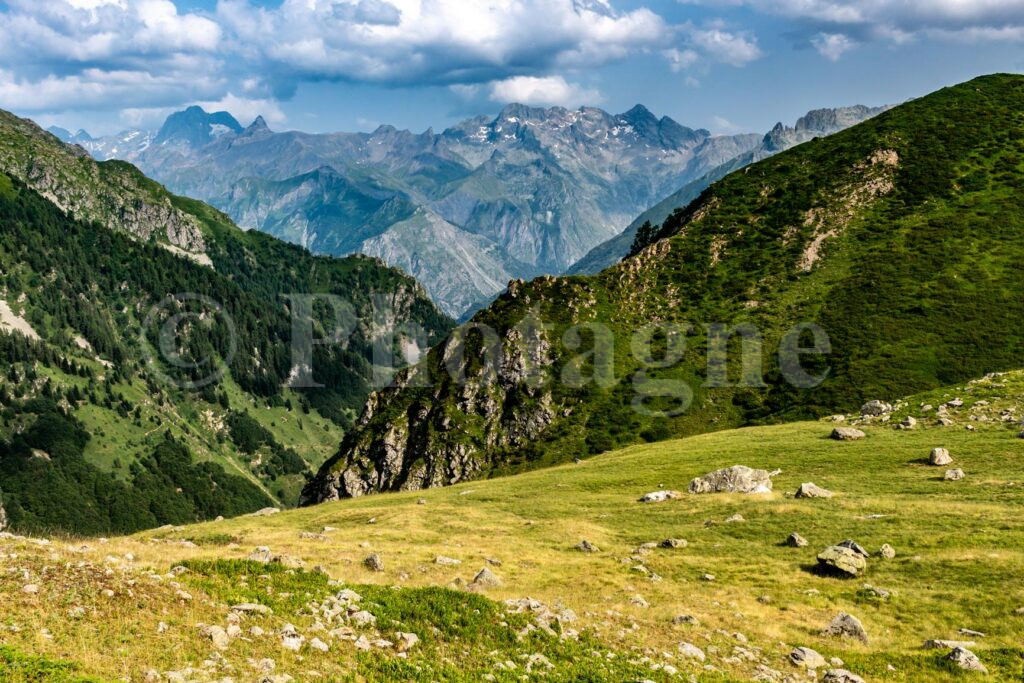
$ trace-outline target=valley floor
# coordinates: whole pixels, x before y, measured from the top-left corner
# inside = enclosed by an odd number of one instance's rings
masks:
[[[467,680],[815,680],[787,658],[800,645],[841,661],[817,670],[846,669],[870,681],[949,681],[984,675],[960,671],[947,658],[950,649],[923,649],[927,639],[967,641],[989,671],[984,680],[1022,680],[1024,668],[1024,440],[1018,437],[1021,406],[998,403],[1006,381],[960,387],[966,405],[949,411],[955,425],[938,428],[934,414],[917,410],[926,399],[938,405],[961,394],[941,392],[906,403],[890,422],[861,426],[868,438],[847,443],[828,439],[834,424],[825,421],[739,430],[631,448],[574,465],[442,489],[371,497],[285,512],[143,533],[130,538],[50,541],[4,537],[0,542],[0,679],[5,681],[94,680],[170,681]],[[637,500],[648,491],[685,488],[692,478],[735,463],[782,472],[774,478],[774,493],[758,495],[691,495],[650,505]],[[854,539],[872,553],[865,576],[844,580],[815,572],[817,553],[845,539]],[[857,616],[868,633],[868,643],[828,637],[821,632],[840,611]],[[952,482],[926,461],[933,447],[946,447],[967,477]],[[831,499],[796,499],[792,494],[806,481],[835,492]],[[896,430],[892,424],[910,411],[921,419],[913,430]],[[643,547],[669,538],[686,539],[685,548]],[[784,544],[793,531],[810,541],[800,549]],[[884,543],[895,547],[895,559],[883,559],[876,553]],[[471,582],[484,567],[498,580]],[[231,610],[240,603],[261,603],[274,611],[253,607]],[[379,555],[379,571],[366,566],[370,554]],[[576,549],[583,539],[597,547],[593,553]]]

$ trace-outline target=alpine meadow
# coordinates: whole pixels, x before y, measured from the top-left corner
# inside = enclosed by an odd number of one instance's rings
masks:
[[[955,683],[1024,680],[1024,74],[1024,6],[1019,2],[685,0],[15,0],[0,4],[0,683],[451,683],[546,681],[609,683]]]

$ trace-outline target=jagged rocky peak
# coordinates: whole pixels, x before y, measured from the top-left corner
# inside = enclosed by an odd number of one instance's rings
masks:
[[[828,135],[845,129],[888,110],[889,106],[869,107],[861,105],[840,108],[812,110],[798,120],[793,128],[779,122],[765,137],[763,147],[768,151],[781,151],[817,136]]]
[[[243,132],[243,128],[231,114],[225,111],[209,113],[199,106],[192,106],[183,111],[172,114],[164,123],[155,140],[157,145],[182,144],[194,148],[202,147],[219,137],[228,133],[238,134]]]

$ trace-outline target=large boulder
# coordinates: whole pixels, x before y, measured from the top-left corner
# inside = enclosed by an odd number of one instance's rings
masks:
[[[868,417],[880,417],[888,414],[893,411],[893,406],[885,402],[878,400],[873,400],[864,404],[861,408],[861,415]]]
[[[867,436],[864,432],[858,429],[847,427],[840,427],[833,429],[830,439],[842,441],[850,441],[863,439]]]
[[[860,576],[867,569],[867,562],[864,556],[850,548],[841,546],[830,546],[819,553],[817,557],[818,564],[825,569],[842,573],[852,577]]]
[[[755,469],[740,465],[736,465],[728,468],[717,470],[692,480],[689,485],[689,493],[694,494],[717,493],[731,493],[754,494],[771,492],[772,488],[771,478],[773,474],[765,470]]]

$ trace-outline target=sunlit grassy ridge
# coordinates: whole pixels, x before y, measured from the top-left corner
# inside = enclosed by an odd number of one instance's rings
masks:
[[[909,412],[922,420],[913,430],[896,430],[893,421],[863,425],[867,439],[846,443],[828,439],[833,424],[826,421],[744,429],[625,449],[574,465],[442,489],[377,496],[257,517],[149,532],[92,546],[80,559],[102,563],[105,556],[126,582],[147,566],[164,573],[183,560],[191,571],[176,578],[116,585],[114,599],[103,598],[92,574],[71,594],[49,586],[42,565],[59,577],[65,558],[47,560],[48,548],[13,552],[9,542],[0,542],[0,589],[7,607],[0,621],[0,643],[33,653],[77,663],[83,674],[138,679],[150,668],[163,672],[201,665],[214,649],[195,624],[227,624],[228,603],[257,601],[274,608],[273,616],[244,618],[243,628],[259,623],[270,635],[235,639],[220,655],[247,681],[250,659],[274,658],[279,672],[309,681],[314,670],[331,680],[478,680],[487,672],[507,681],[524,674],[521,655],[544,654],[554,665],[548,680],[663,680],[667,674],[650,666],[667,663],[706,681],[717,675],[749,680],[761,664],[784,674],[798,673],[785,657],[794,646],[809,646],[870,681],[948,681],[964,677],[944,660],[947,651],[921,649],[926,639],[976,640],[973,649],[990,670],[988,680],[1019,680],[1024,673],[1024,587],[1014,578],[1024,575],[1024,440],[1019,438],[1023,376],[1015,373],[901,402],[897,419]],[[312,628],[313,619],[304,606],[323,597],[329,576],[356,590],[377,620],[379,637],[393,638],[396,631],[415,632],[422,640],[405,661],[386,649],[357,650],[350,641],[332,641]],[[692,496],[649,506],[636,500],[649,490],[686,488],[690,478],[733,464],[780,470],[772,494]],[[553,608],[571,608],[583,640],[509,638],[520,619],[492,601],[530,596]],[[896,548],[896,559],[870,558],[865,576],[844,581],[813,572],[817,552],[848,537],[875,553],[886,542]],[[282,650],[277,632],[286,622],[331,644],[329,656],[305,649],[300,659]],[[824,637],[820,632],[840,610],[861,618],[870,638],[868,645]],[[306,573],[240,562],[260,545],[327,573]],[[932,447],[947,447],[967,478],[958,482],[943,481],[944,469],[925,464]],[[468,596],[460,592],[484,565],[503,583]],[[833,499],[794,499],[791,492],[809,480],[836,493]],[[677,654],[683,640],[703,649],[716,674]],[[955,426],[935,427],[935,407],[959,397],[965,406],[948,410]],[[689,541],[686,548],[643,550],[640,545],[672,537]],[[806,548],[788,548],[783,542],[794,530],[810,541]],[[383,572],[370,571],[362,562],[371,551],[381,555]],[[78,605],[88,606],[88,617],[68,621],[64,613]],[[862,588],[867,583],[892,594],[881,601]],[[573,547],[585,538],[600,550],[583,554]],[[38,596],[18,592],[30,580],[41,585]],[[438,554],[462,561],[457,567],[434,564]],[[674,616],[695,616],[699,625],[674,625]],[[519,663],[515,674],[497,666],[508,658]],[[983,632],[984,638],[961,636],[961,627]],[[736,646],[755,653],[753,660],[736,656]],[[178,600],[174,581],[194,599]],[[29,579],[10,570],[31,565]],[[40,628],[48,628],[54,640],[39,637]],[[739,513],[746,521],[725,523]],[[159,620],[170,628],[157,635]]]

